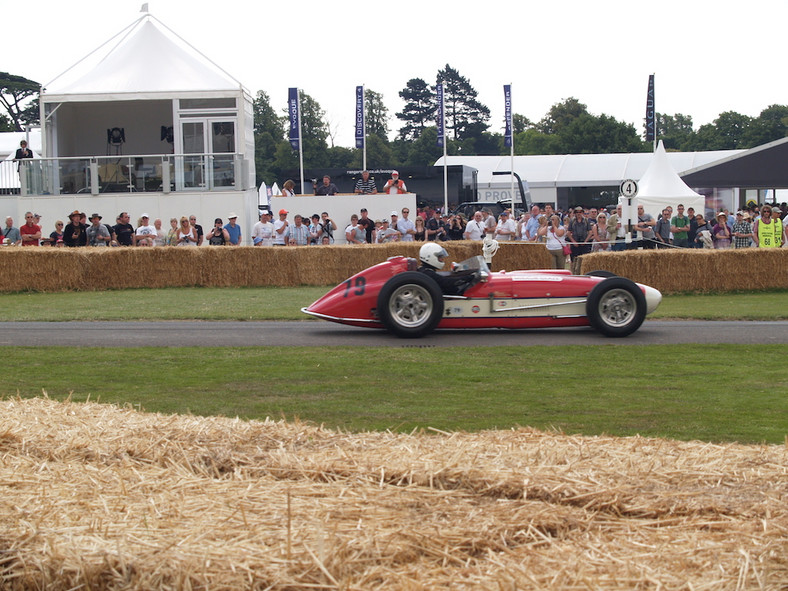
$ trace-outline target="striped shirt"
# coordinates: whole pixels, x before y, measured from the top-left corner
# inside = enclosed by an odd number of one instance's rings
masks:
[[[355,186],[355,191],[364,194],[373,194],[376,190],[376,186],[374,181],[370,178],[365,181],[362,177],[357,182]]]

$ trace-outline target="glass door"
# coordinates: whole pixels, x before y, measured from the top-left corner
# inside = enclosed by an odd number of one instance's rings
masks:
[[[211,186],[224,187],[235,185],[234,155],[236,151],[235,121],[213,120],[210,123],[211,127],[210,142],[210,151],[212,155],[211,178]]]
[[[206,121],[189,119],[181,123],[183,150],[182,174],[178,175],[182,181],[183,189],[196,188],[204,188],[206,184],[206,139],[205,135]]]

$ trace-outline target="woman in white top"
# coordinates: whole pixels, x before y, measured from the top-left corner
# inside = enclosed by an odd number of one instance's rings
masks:
[[[546,247],[552,258],[554,269],[565,269],[566,261],[566,256],[564,252],[565,241],[564,238],[566,230],[561,224],[559,216],[554,214],[551,218],[549,225],[540,227],[539,232],[540,237],[543,233],[546,238]]]
[[[177,233],[177,246],[197,246],[197,238],[196,231],[190,224],[188,218],[184,216],[180,220],[180,226]]]
[[[282,194],[286,197],[290,197],[295,195],[294,191],[295,185],[294,181],[288,179],[283,185]]]

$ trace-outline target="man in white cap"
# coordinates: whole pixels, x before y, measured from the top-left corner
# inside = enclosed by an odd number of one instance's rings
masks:
[[[268,210],[263,210],[260,214],[260,221],[256,223],[253,229],[253,246],[273,246],[274,227],[271,221],[272,216],[272,212]]]
[[[152,225],[150,225],[150,219],[148,213],[143,213],[141,216],[141,223],[136,230],[134,237],[134,246],[153,246],[155,238],[157,237],[157,229]]]
[[[242,242],[241,227],[237,223],[237,214],[232,212],[228,215],[229,223],[223,227],[228,232],[229,238],[229,244],[232,246],[239,246]]]
[[[397,170],[392,170],[391,174],[391,178],[387,181],[383,188],[383,193],[392,194],[402,194],[407,193],[407,189],[404,182],[399,179],[399,174]]]

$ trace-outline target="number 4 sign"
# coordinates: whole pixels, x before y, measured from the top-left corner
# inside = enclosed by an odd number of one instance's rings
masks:
[[[620,186],[620,192],[623,196],[628,198],[632,198],[636,196],[638,192],[638,185],[636,181],[631,179],[627,179],[622,182]]]

